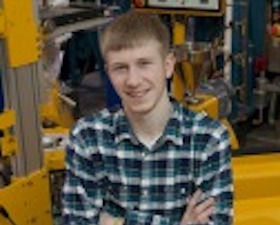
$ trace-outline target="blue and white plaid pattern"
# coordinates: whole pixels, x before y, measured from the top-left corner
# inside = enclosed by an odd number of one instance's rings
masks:
[[[231,156],[229,138],[225,127],[218,122],[210,119],[205,114],[192,112],[186,109],[180,104],[173,102],[173,113],[162,136],[151,149],[141,144],[133,133],[130,125],[122,109],[114,112],[104,110],[97,114],[80,120],[71,132],[69,144],[67,149],[66,166],[66,178],[63,190],[63,216],[65,225],[91,225],[98,224],[100,212],[105,211],[113,216],[125,218],[125,224],[142,225],[146,224],[161,225],[170,225],[179,224],[190,197],[196,189],[200,188],[204,193],[205,198],[211,196],[215,198],[216,206],[216,212],[211,218],[209,225],[227,225],[232,224],[233,209],[233,190],[231,168]]]

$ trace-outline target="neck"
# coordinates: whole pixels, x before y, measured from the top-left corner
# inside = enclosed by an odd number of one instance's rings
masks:
[[[168,97],[160,99],[160,102],[156,108],[155,108],[150,112],[143,114],[131,115],[127,115],[135,134],[140,141],[145,144],[146,143],[154,143],[162,134],[169,119],[172,112],[172,106],[170,101]]]

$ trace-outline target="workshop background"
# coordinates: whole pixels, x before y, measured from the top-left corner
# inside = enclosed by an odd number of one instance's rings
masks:
[[[99,50],[98,37],[101,30],[117,16],[133,8],[143,13],[159,14],[162,19],[168,26],[172,35],[172,46],[177,58],[176,70],[169,82],[170,94],[191,110],[207,112],[210,117],[222,121],[228,129],[231,139],[235,192],[235,225],[280,225],[280,40],[280,0],[193,0],[189,1],[169,0],[74,0],[0,0],[0,225],[61,225],[61,189],[64,178],[64,150],[69,130],[78,118],[95,112],[105,107],[113,108],[119,105],[120,101],[108,79]]]

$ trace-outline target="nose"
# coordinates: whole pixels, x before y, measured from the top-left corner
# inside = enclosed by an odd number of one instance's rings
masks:
[[[129,70],[128,75],[126,81],[126,85],[132,87],[138,86],[141,79],[139,71],[138,72],[137,68],[131,67]]]

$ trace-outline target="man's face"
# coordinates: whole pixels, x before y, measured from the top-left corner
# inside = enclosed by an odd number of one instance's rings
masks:
[[[108,71],[110,79],[121,99],[125,110],[131,114],[145,114],[150,112],[163,102],[163,98],[168,98],[166,83],[166,78],[170,77],[172,74],[174,66],[174,59],[171,54],[167,56],[162,56],[159,43],[153,40],[149,40],[143,44],[133,48],[116,51],[112,51],[108,52],[106,59]]]

